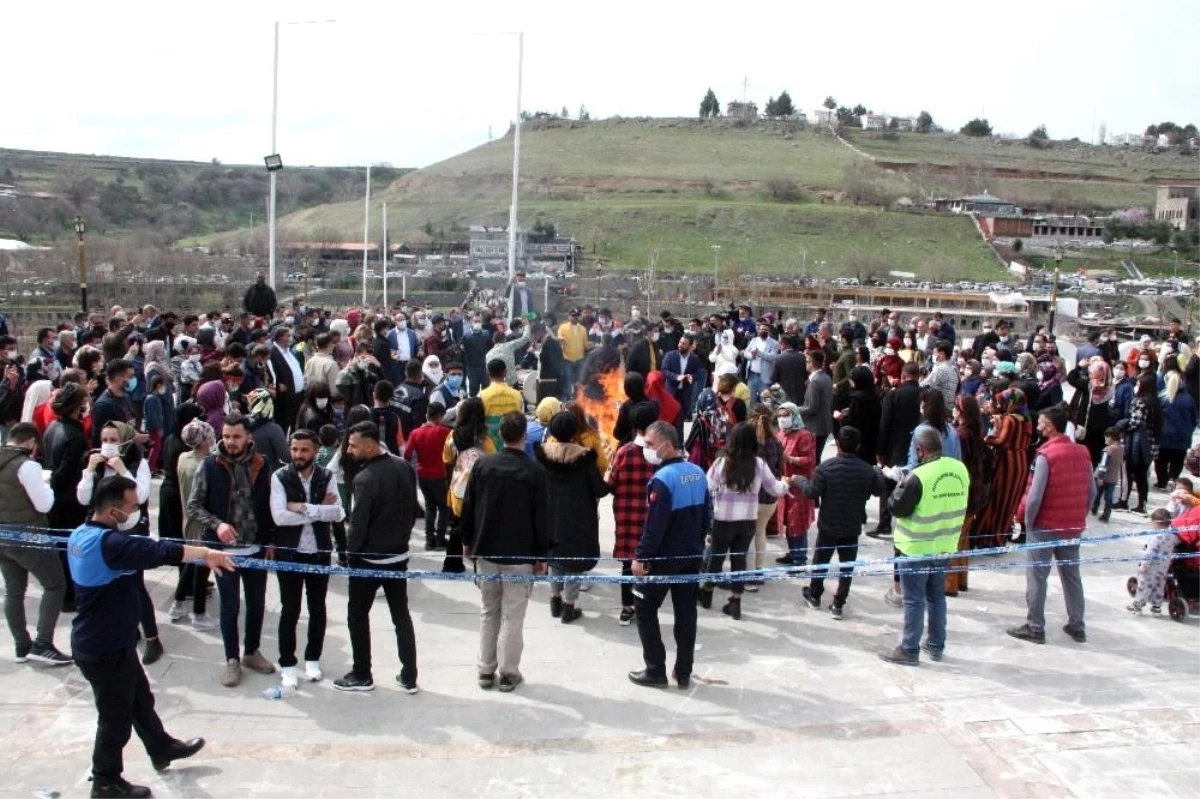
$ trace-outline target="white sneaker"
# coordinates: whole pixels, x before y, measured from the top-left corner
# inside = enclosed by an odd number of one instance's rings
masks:
[[[323,674],[319,661],[305,661],[305,675],[308,680],[312,682],[317,682],[323,680]]]
[[[281,679],[282,686],[285,688],[298,688],[297,670],[295,666],[289,666],[287,667],[281,667],[282,676]]]
[[[192,614],[191,621],[193,628],[199,630],[210,630],[220,628],[220,621],[206,613],[202,614]]]
[[[168,612],[169,618],[171,622],[179,622],[189,615],[184,602],[174,600]]]

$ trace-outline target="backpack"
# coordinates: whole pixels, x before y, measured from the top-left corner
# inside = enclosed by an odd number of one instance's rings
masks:
[[[474,446],[460,452],[454,446],[455,456],[455,461],[450,482],[450,488],[454,496],[460,501],[465,498],[470,474],[478,460],[486,454],[481,446]]]

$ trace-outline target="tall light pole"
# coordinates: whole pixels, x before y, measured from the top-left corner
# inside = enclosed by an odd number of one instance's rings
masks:
[[[1064,254],[1064,249],[1060,246],[1055,248],[1055,267],[1054,278],[1052,286],[1050,314],[1048,327],[1050,335],[1054,333],[1054,328],[1056,315],[1058,287],[1060,270]]]
[[[86,225],[83,217],[77,215],[74,220],[74,229],[77,234],[77,239],[81,304],[81,309],[85,314],[88,310],[87,287],[87,272],[84,239],[84,235],[86,231]]]
[[[517,112],[514,135],[514,147],[512,177],[512,189],[510,207],[508,259],[509,281],[515,280],[516,269],[517,223],[521,130],[523,63],[523,32],[518,32]]]
[[[271,119],[270,154],[267,158],[279,159],[276,143],[277,135],[278,83],[279,65],[279,33],[281,24],[294,25],[321,24],[334,22],[336,20],[314,20],[279,22],[274,21],[273,36],[274,49],[273,54],[272,100]],[[268,242],[269,254],[269,284],[273,290],[276,286],[276,222],[277,172],[282,165],[273,168],[268,161],[269,181]]]
[[[716,292],[719,285],[719,257],[722,244],[715,244],[710,246],[714,253],[714,278],[713,297],[714,303],[717,299]]]
[[[370,180],[371,166],[368,164],[366,175],[366,188],[364,206],[364,226],[362,274],[362,304],[365,309],[367,300],[368,249],[369,239],[370,195]]]

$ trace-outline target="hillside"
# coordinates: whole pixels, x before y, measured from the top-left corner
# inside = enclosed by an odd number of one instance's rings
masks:
[[[872,163],[825,130],[803,129],[786,123],[682,120],[612,120],[581,124],[561,121],[527,123],[522,132],[520,219],[527,226],[540,219],[553,222],[560,232],[580,238],[586,254],[617,268],[644,269],[654,252],[659,270],[712,270],[714,244],[721,245],[722,273],[789,272],[824,261],[826,273],[856,275],[902,269],[933,277],[996,277],[1004,274],[966,217],[882,210],[904,195],[916,201],[927,192],[998,190],[991,183],[1007,162],[997,154],[984,156],[949,137],[902,135],[896,143],[857,138],[853,144],[888,165]],[[426,226],[461,238],[470,224],[506,225],[511,176],[512,134],[403,177],[373,199],[372,231],[380,228],[379,203],[387,202],[391,240],[423,240]],[[358,239],[362,229],[362,206],[358,200],[306,209],[283,218],[282,239]],[[1021,178],[1048,195],[1085,184],[1082,165],[1062,164],[1063,149],[1020,152]],[[1146,203],[1153,199],[1153,181],[1171,170],[1142,171],[1120,163],[1103,163],[1096,169],[1115,202],[1096,207],[1124,206],[1131,195]],[[245,232],[207,238],[219,248],[245,246]]]
[[[260,225],[265,216],[268,177],[263,165],[223,165],[217,161],[205,162],[177,161],[0,149],[0,183],[15,187],[15,196],[0,195],[0,235],[41,244],[73,235],[70,222],[77,213],[84,216],[91,232],[113,236],[142,233],[156,243],[165,245],[184,237],[247,227],[253,217]],[[366,170],[330,167],[288,167],[280,173],[278,203],[280,214],[361,196]],[[409,170],[377,168],[372,181],[381,189]]]

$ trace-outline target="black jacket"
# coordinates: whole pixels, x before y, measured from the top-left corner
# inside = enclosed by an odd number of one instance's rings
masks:
[[[802,492],[808,497],[821,499],[820,512],[817,520],[818,534],[840,539],[856,539],[867,520],[864,503],[872,496],[882,496],[885,490],[883,474],[855,454],[839,453],[836,457],[822,462],[817,468],[812,480],[802,479],[800,486]]]
[[[551,541],[550,562],[572,573],[588,572],[596,566],[600,553],[597,501],[610,492],[600,473],[595,451],[573,443],[550,442],[535,447],[535,456],[546,471],[547,514]],[[555,562],[555,557],[563,559]]]
[[[907,464],[908,451],[912,433],[921,420],[920,398],[921,388],[916,380],[907,380],[886,394],[883,398],[876,453],[885,460],[886,465],[894,466]]]
[[[462,350],[465,366],[474,369],[486,369],[486,354],[493,346],[490,334],[485,329],[478,332],[472,332],[462,338]]]
[[[799,405],[803,403],[807,387],[808,375],[806,360],[803,354],[793,349],[780,353],[775,362],[773,379],[783,390],[792,403]]]
[[[626,372],[636,372],[644,376],[648,376],[653,367],[652,360],[658,361],[651,353],[652,345],[648,338],[642,338],[632,343],[626,362]]]
[[[407,461],[385,452],[362,465],[353,480],[353,499],[347,534],[347,552],[366,556],[407,554],[417,506],[417,477],[414,469]]]
[[[316,504],[321,504],[333,483],[333,475],[329,470],[318,465],[314,465],[308,494],[306,495],[300,474],[292,463],[277,470],[273,476],[278,478],[284,489],[288,502],[298,502]],[[303,530],[302,526],[276,525],[275,545],[281,550],[277,555],[281,560],[289,560],[299,546]],[[328,552],[332,550],[331,523],[313,520],[311,524],[319,552]]]
[[[855,427],[861,434],[859,457],[869,464],[874,464],[880,427],[880,417],[881,411],[880,402],[873,390],[856,389],[851,392],[849,404],[842,419],[842,424]]]
[[[560,396],[563,392],[562,379],[564,357],[561,344],[558,340],[547,335],[540,344],[541,348],[539,358],[539,379],[544,380],[555,380],[558,384],[557,392]]]
[[[86,509],[76,500],[76,488],[83,474],[88,446],[87,438],[81,423],[73,419],[59,419],[49,425],[42,439],[43,467],[51,472],[50,486],[55,496],[55,502],[48,514],[49,526],[56,529],[72,529],[82,524],[86,518]]]
[[[245,311],[269,319],[274,315],[277,305],[276,295],[273,289],[264,283],[255,283],[247,291],[243,300],[243,307]]]
[[[464,500],[461,525],[464,546],[469,547],[471,556],[503,563],[528,563],[544,560],[551,544],[549,531],[546,470],[520,451],[506,448],[494,455],[481,458],[472,469]]]

